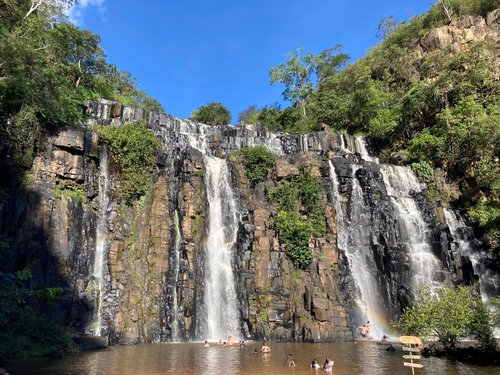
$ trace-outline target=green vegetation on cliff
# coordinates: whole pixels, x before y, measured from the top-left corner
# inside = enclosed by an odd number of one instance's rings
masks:
[[[14,166],[29,167],[42,134],[61,124],[75,125],[84,115],[83,102],[90,99],[104,98],[151,110],[161,110],[161,105],[139,89],[130,74],[121,71],[115,66],[106,62],[104,52],[100,46],[99,36],[63,21],[61,15],[67,2],[47,2],[50,6],[42,6],[35,11],[29,12],[32,2],[28,0],[10,0],[0,2],[0,133],[8,138],[14,147],[13,158]]]
[[[476,18],[462,18],[460,22],[450,22],[460,16],[473,15],[485,17],[488,12],[500,7],[500,0],[447,0],[434,4],[427,13],[413,18],[410,22],[396,25],[393,18],[382,21],[378,31],[385,38],[363,58],[342,69],[330,69],[321,73],[320,63],[324,54],[318,56],[291,54],[289,61],[271,69],[271,83],[281,82],[285,84],[284,97],[295,105],[282,111],[277,107],[269,107],[259,110],[255,109],[252,117],[256,122],[273,130],[296,132],[306,132],[316,129],[319,123],[326,123],[335,130],[366,134],[383,157],[389,159],[396,153],[414,167],[419,176],[432,185],[433,181],[432,169],[439,168],[446,174],[448,181],[460,187],[460,197],[440,193],[440,197],[459,207],[469,208],[469,213],[484,228],[493,248],[500,246],[500,78],[498,62],[500,47],[497,40],[487,38],[454,49],[449,45],[439,46],[440,38],[434,37],[438,47],[423,47],[422,37],[433,38],[428,33],[435,28],[445,26],[459,30],[480,21],[482,29],[486,28],[486,21]],[[342,65],[345,57],[337,51],[329,56]],[[315,89],[311,90],[311,83],[315,83]],[[311,74],[311,69],[316,69],[316,74]]]
[[[152,182],[152,174],[160,144],[159,139],[147,129],[145,125],[141,123],[129,123],[119,126],[101,126],[97,127],[97,131],[102,137],[108,141],[111,147],[113,160],[122,167],[120,190],[120,194],[127,204],[131,204],[138,200],[146,194]]]
[[[312,260],[312,254],[309,244],[311,238],[322,236],[326,231],[324,215],[324,209],[321,198],[322,192],[322,186],[318,179],[305,173],[301,177],[295,178],[290,181],[286,181],[274,188],[268,189],[268,197],[278,208],[275,224],[278,230],[280,244],[284,247],[293,263],[298,268],[304,269],[308,267]]]
[[[259,145],[252,147],[244,147],[239,151],[242,156],[243,160],[243,164],[245,168],[247,175],[251,182],[254,183],[261,181],[266,178],[270,170],[275,164],[276,156],[269,150],[265,146]]]

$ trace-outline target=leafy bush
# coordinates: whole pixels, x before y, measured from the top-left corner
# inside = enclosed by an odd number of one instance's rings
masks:
[[[312,262],[312,254],[309,246],[309,242],[311,238],[324,235],[326,228],[325,223],[323,206],[321,200],[322,188],[320,182],[313,177],[306,174],[303,176],[283,183],[275,188],[269,189],[268,194],[269,199],[277,206],[278,210],[275,224],[279,232],[279,241],[286,250],[289,257],[297,268],[305,269]]]
[[[297,182],[295,180],[291,181],[285,181],[280,185],[275,188],[268,189],[268,196],[271,201],[272,202],[277,205],[278,209],[281,211],[285,211],[290,212],[299,210],[299,191]]]
[[[299,213],[295,211],[290,212],[284,211],[279,211],[276,221],[276,225],[279,230],[279,240],[284,246],[290,259],[297,268],[305,269],[312,262],[312,254],[308,244],[312,234],[311,227],[307,221],[303,219]]]
[[[231,114],[229,110],[221,103],[217,102],[213,102],[203,106],[202,106],[197,109],[191,114],[191,118],[196,121],[206,124],[211,125],[228,125],[231,120]]]
[[[435,335],[446,351],[453,351],[456,347],[457,342],[462,338],[472,333],[476,334],[477,338],[483,346],[490,347],[492,340],[492,317],[485,310],[480,297],[473,287],[460,287],[455,288],[441,287],[433,294],[429,288],[423,288],[417,292],[417,297],[412,306],[405,309],[398,323],[399,328],[406,334],[418,335],[427,340]]]
[[[500,245],[500,204],[497,202],[486,202],[484,203],[480,203],[469,209],[468,214],[474,219],[486,230],[486,234],[490,242],[491,248],[498,248]]]
[[[86,194],[84,190],[80,185],[74,184],[69,184],[65,186],[63,186],[57,185],[55,190],[54,192],[56,197],[60,198],[67,197],[72,197],[72,198],[84,200],[86,198]]]
[[[252,147],[244,147],[239,151],[243,158],[243,164],[246,170],[247,175],[251,182],[254,183],[258,182],[264,179],[267,175],[269,171],[275,164],[276,156],[269,150],[265,146],[259,145]]]
[[[62,293],[62,288],[49,288],[36,291],[29,289],[26,285],[31,277],[29,270],[25,269],[14,274],[6,273],[0,274],[0,317],[0,356],[19,357],[39,356],[57,350],[69,347],[70,341],[68,334],[60,327],[47,319],[33,308],[35,301],[43,303],[53,303]]]
[[[130,123],[120,126],[101,126],[97,127],[97,131],[104,139],[108,141],[111,147],[113,159],[123,168],[123,172],[120,189],[120,194],[127,204],[134,202],[146,194],[151,181],[151,176],[160,144],[159,139],[148,130],[144,124],[140,123]]]
[[[411,167],[417,176],[427,183],[431,183],[433,181],[434,177],[434,172],[431,166],[428,162],[424,161],[419,161],[421,162],[412,163]]]

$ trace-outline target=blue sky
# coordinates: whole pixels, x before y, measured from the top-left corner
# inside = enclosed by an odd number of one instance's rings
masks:
[[[213,101],[221,102],[231,110],[234,124],[239,113],[252,104],[263,106],[281,101],[282,86],[269,86],[268,70],[286,60],[286,53],[301,47],[316,54],[339,43],[354,61],[365,54],[367,49],[376,45],[375,31],[381,18],[393,15],[400,21],[404,21],[427,10],[434,1],[430,0],[256,0],[245,1],[229,0],[80,0],[80,5],[72,11],[73,17],[81,26],[101,36],[102,44],[110,62],[135,76],[141,88],[160,101],[168,113],[178,117],[188,117],[193,109]]]

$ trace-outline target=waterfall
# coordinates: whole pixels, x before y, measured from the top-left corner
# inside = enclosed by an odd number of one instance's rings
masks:
[[[237,207],[230,183],[230,176],[228,166],[225,160],[205,155],[204,162],[206,170],[205,179],[207,190],[207,198],[209,206],[209,230],[205,248],[205,271],[204,287],[205,291],[203,304],[205,310],[202,318],[202,325],[200,329],[208,340],[216,340],[232,336],[236,338],[240,337],[239,306],[233,272],[233,253],[236,242],[238,223]]]
[[[178,211],[174,210],[174,231],[175,237],[174,242],[174,246],[171,253],[170,258],[172,274],[170,284],[167,286],[169,307],[171,312],[170,317],[171,337],[172,341],[176,342],[180,341],[182,337],[179,328],[179,320],[183,318],[179,314],[179,307],[177,291],[177,287],[180,265],[180,253],[182,241],[182,236],[180,227]]]
[[[425,285],[434,288],[449,278],[441,262],[432,252],[430,231],[412,195],[422,191],[422,186],[410,168],[380,164],[378,158],[369,156],[364,140],[360,137],[341,134],[339,141],[343,153],[356,155],[356,162],[352,163],[352,158],[347,157],[351,162],[351,194],[346,213],[343,208],[335,168],[330,160],[330,173],[333,189],[332,202],[337,212],[338,249],[344,250],[352,273],[352,277],[361,295],[356,302],[365,318],[371,321],[375,337],[380,337],[388,331],[386,297],[391,299],[390,293],[395,291],[386,282],[381,265],[376,262],[377,249],[380,245],[377,237],[380,230],[380,220],[388,220],[380,217],[376,206],[372,207],[365,199],[364,192],[356,173],[361,167],[373,171],[366,174],[375,185],[368,184],[366,194],[370,194],[371,189],[380,186],[374,178],[379,168],[381,172],[381,189],[387,191],[390,204],[389,219],[395,223],[396,239],[398,247],[403,249],[408,255],[410,266],[410,284],[412,291],[420,285]],[[379,165],[380,167],[368,167],[366,161]]]
[[[213,126],[182,119],[169,118],[164,124],[167,127],[163,128],[162,134],[168,138],[167,143],[180,143],[199,151],[203,154],[210,154],[210,143],[213,136],[218,141],[222,140],[227,146],[227,152],[233,152],[245,147],[253,147],[259,145],[264,146],[274,153],[280,155],[284,154],[282,142],[280,135],[257,129],[251,125],[229,126]]]
[[[471,261],[474,272],[479,278],[479,285],[483,303],[491,309],[495,309],[495,306],[491,303],[491,299],[498,295],[498,290],[500,290],[500,275],[488,266],[488,255],[483,251],[475,247],[471,241],[475,236],[472,228],[468,227],[463,218],[459,213],[449,209],[445,209],[444,212],[446,222],[449,228],[456,247],[454,250],[460,255],[468,257]]]
[[[361,297],[355,300],[364,318],[371,322],[373,328],[372,337],[381,338],[384,333],[382,317],[384,309],[381,305],[381,299],[376,278],[378,270],[373,257],[371,239],[371,231],[372,227],[370,209],[365,206],[362,189],[356,176],[356,172],[361,166],[354,166],[352,173],[352,193],[348,215],[344,214],[340,201],[337,177],[332,163],[330,160],[330,176],[333,188],[333,203],[337,213],[337,220],[338,248],[345,251],[354,281],[360,292]]]
[[[332,202],[334,206],[336,213],[337,237],[337,245],[338,249],[345,251],[348,247],[348,232],[346,224],[348,224],[345,218],[341,203],[339,191],[339,186],[335,169],[331,160],[329,160],[330,177],[332,184]]]
[[[439,286],[440,283],[446,281],[446,277],[442,263],[433,253],[430,244],[430,236],[428,226],[425,222],[413,198],[410,196],[412,192],[416,193],[421,191],[421,186],[414,174],[408,167],[385,165],[381,165],[381,169],[388,194],[397,217],[398,234],[399,234],[398,242],[408,251],[410,258],[412,278],[412,286],[414,290],[420,285],[428,286],[432,289]]]
[[[95,328],[93,329],[95,336],[100,336],[102,332],[102,310],[105,291],[104,278],[104,265],[107,246],[106,240],[108,232],[107,222],[108,218],[109,192],[109,183],[108,160],[107,145],[102,143],[100,154],[99,179],[99,213],[96,231],[96,240],[93,271],[92,275],[94,279],[94,288],[96,288],[98,293],[97,306],[94,322]]]
[[[365,142],[362,136],[353,136],[346,134],[341,134],[341,150],[346,151],[344,152],[355,154],[359,154],[362,160],[377,163],[379,162],[379,159],[375,157],[371,157],[367,151]]]

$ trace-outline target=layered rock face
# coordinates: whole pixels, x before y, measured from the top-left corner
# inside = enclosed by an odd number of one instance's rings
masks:
[[[64,129],[47,140],[46,149],[37,156],[32,169],[11,199],[2,205],[0,229],[11,239],[11,252],[2,256],[1,270],[32,269],[34,287],[65,285],[64,299],[54,314],[71,326],[77,335],[101,335],[118,344],[146,342],[201,340],[238,334],[243,338],[310,341],[349,340],[357,335],[356,327],[367,319],[373,322],[376,335],[387,331],[387,321],[394,320],[409,303],[418,284],[434,287],[441,283],[470,283],[477,278],[461,237],[456,235],[458,223],[450,230],[442,208],[426,198],[425,189],[408,168],[383,164],[368,154],[363,138],[334,134],[327,130],[307,135],[272,134],[253,126],[209,126],[154,113],[149,114],[108,101],[89,102],[87,127]],[[304,270],[296,269],[281,244],[274,222],[277,212],[265,193],[266,187],[275,186],[299,176],[305,168],[321,182],[326,234],[309,242],[314,261]],[[93,124],[119,124],[143,119],[162,144],[149,195],[132,208],[119,201],[120,168],[111,157],[112,152],[88,126]],[[248,179],[238,151],[241,147],[263,145],[279,156],[267,180],[254,185]],[[485,256],[480,240],[468,244],[476,253],[473,263],[488,264],[479,259]],[[499,273],[491,272],[493,289]],[[222,250],[227,256],[218,258]]]
[[[447,49],[451,52],[457,52],[465,49],[473,43],[482,41],[488,38],[497,41],[500,36],[500,10],[496,9],[488,14],[485,18],[478,16],[466,15],[468,16],[462,16],[452,20],[449,25],[437,28],[429,32],[421,38],[420,43],[421,52],[426,53]]]

